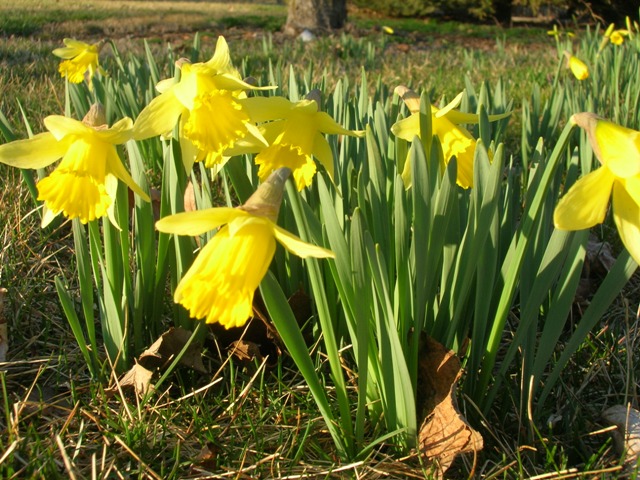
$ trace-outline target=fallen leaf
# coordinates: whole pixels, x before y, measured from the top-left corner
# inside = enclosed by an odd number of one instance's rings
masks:
[[[8,340],[8,336],[7,319],[5,316],[4,300],[8,290],[4,288],[0,288],[0,362],[5,362],[9,344]]]
[[[603,412],[602,416],[604,420],[616,426],[618,430],[613,430],[612,434],[616,448],[619,454],[623,455],[625,467],[634,472],[638,466],[638,457],[640,454],[640,412],[630,406],[616,405],[609,408]]]
[[[442,478],[456,456],[462,453],[477,452],[483,448],[483,437],[469,425],[458,409],[455,393],[455,386],[461,375],[460,363],[454,352],[446,349],[439,343],[427,336],[422,347],[419,366],[418,391],[418,412],[426,415],[419,432],[419,449],[433,463],[437,477]]]
[[[185,189],[184,196],[184,212],[188,212],[197,210],[194,188],[193,183],[189,181]]]
[[[213,442],[208,442],[202,449],[194,461],[192,467],[195,471],[199,471],[203,470],[208,471],[215,471],[218,466],[218,449]]]
[[[192,332],[177,326],[168,330],[146,350],[139,357],[138,362],[142,365],[149,369],[161,368],[167,364],[180,352],[191,336]],[[178,363],[202,373],[208,373],[202,362],[202,343],[194,340],[187,349],[185,353]]]
[[[137,363],[118,380],[119,387],[124,392],[132,390],[139,396],[146,395],[151,387],[151,379],[154,373]],[[116,394],[119,390],[118,385],[115,385],[106,390],[108,394]]]
[[[241,362],[246,364],[253,363],[255,359],[260,363],[262,363],[263,357],[261,354],[259,346],[255,342],[246,341],[242,338],[231,343],[228,348],[228,351]]]

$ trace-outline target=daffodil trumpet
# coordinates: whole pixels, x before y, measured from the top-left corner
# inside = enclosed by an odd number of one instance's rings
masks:
[[[189,269],[179,283],[174,294],[174,301],[184,306],[192,317],[204,319],[208,323],[219,323],[226,328],[242,326],[252,315],[253,296],[268,269],[274,255],[277,241],[290,252],[302,258],[310,257],[327,258],[335,256],[331,251],[309,244],[278,226],[276,222],[286,180],[292,171],[284,167],[276,170],[258,188],[245,204],[237,208],[223,207],[176,214],[163,218],[155,224],[160,232],[195,236],[219,228],[213,237],[202,249]]]

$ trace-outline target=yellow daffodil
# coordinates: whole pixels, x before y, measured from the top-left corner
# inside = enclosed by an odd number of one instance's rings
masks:
[[[566,51],[564,53],[567,60],[567,66],[571,71],[576,78],[581,81],[587,79],[589,76],[589,71],[587,65],[582,61],[573,55]]]
[[[385,34],[392,35],[394,34],[394,29],[388,26],[381,26],[382,30]]]
[[[611,195],[613,217],[623,243],[636,262],[640,264],[640,132],[623,127],[598,117],[591,113],[580,113],[572,116],[570,121],[586,130],[594,153],[601,163],[601,167],[580,178],[559,201],[554,213],[554,223],[556,228],[566,230],[579,230],[589,228],[604,221]]]
[[[457,162],[457,184],[464,188],[473,187],[473,164],[476,141],[467,129],[460,124],[470,124],[479,122],[479,115],[464,113],[454,110],[461,102],[464,92],[461,92],[455,99],[442,109],[431,106],[432,134],[438,137],[442,147],[445,164],[455,155]],[[409,117],[399,121],[391,127],[391,131],[398,137],[410,142],[416,136],[420,136],[419,111],[420,100],[418,95],[405,87],[399,86],[395,91],[405,102],[411,113]],[[411,184],[411,166],[408,156],[402,174],[403,180],[407,189]],[[498,120],[509,116],[510,112],[504,114],[488,116],[490,121]]]
[[[171,79],[160,82],[156,88],[162,93],[153,100],[142,111],[134,124],[134,136],[137,140],[170,133],[179,119],[179,131],[183,161],[188,173],[194,162],[204,160],[207,167],[211,167],[224,161],[224,156],[253,152],[268,145],[259,131],[252,122],[246,110],[246,103],[254,100],[246,97],[245,91],[258,88],[243,81],[231,63],[228,46],[224,38],[219,36],[213,57],[208,62],[192,64],[185,60],[177,63],[181,71],[180,80],[176,83]]]
[[[609,37],[610,42],[615,45],[621,45],[624,43],[625,39],[629,34],[629,31],[625,29],[617,29],[619,30],[614,30]]]
[[[16,141],[0,146],[0,162],[20,168],[36,169],[46,167],[61,158],[61,162],[51,174],[37,183],[38,199],[45,202],[45,214],[43,218],[43,226],[49,223],[57,214],[62,213],[69,218],[79,218],[81,222],[85,223],[108,214],[113,222],[112,214],[118,178],[144,199],[149,202],[149,197],[135,183],[121,162],[115,146],[131,139],[133,122],[127,117],[115,123],[111,128],[107,127],[103,111],[100,106],[94,105],[82,122],[62,116],[48,116],[43,120],[48,132],[36,135],[30,139]]]
[[[294,179],[298,190],[310,185],[316,172],[316,165],[312,157],[313,156],[322,164],[330,176],[333,177],[333,153],[322,133],[363,136],[364,132],[348,130],[342,127],[326,113],[318,110],[318,94],[314,91],[312,95],[316,99],[305,99],[294,103],[282,97],[256,97],[248,109],[252,118],[261,124],[260,129],[269,146],[261,150],[254,160],[259,167],[258,177],[262,180],[266,179],[272,172],[281,167],[287,167],[292,170]],[[262,123],[271,119],[275,120]]]
[[[208,324],[218,322],[226,328],[241,326],[251,317],[254,293],[267,271],[275,252],[276,239],[290,252],[304,258],[309,257],[326,258],[335,256],[331,251],[307,243],[276,225],[284,184],[290,173],[290,169],[282,168],[272,174],[242,207],[234,208],[216,208],[178,214],[166,217],[155,223],[159,231],[184,235],[199,235],[222,226],[214,236],[203,248],[176,288],[174,300],[185,307],[194,318],[204,318]]]
[[[91,81],[97,70],[104,74],[99,64],[99,53],[102,43],[89,44],[69,38],[63,39],[64,47],[53,50],[53,54],[63,59],[59,66],[59,73],[73,83],[80,83],[86,78],[90,89],[92,86]]]

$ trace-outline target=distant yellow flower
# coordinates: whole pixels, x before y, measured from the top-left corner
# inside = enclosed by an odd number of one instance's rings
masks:
[[[223,37],[219,37],[213,57],[208,62],[192,64],[185,60],[177,64],[182,73],[179,82],[175,83],[172,78],[158,83],[157,89],[162,93],[146,106],[136,120],[134,127],[134,139],[142,139],[170,133],[179,119],[179,132],[183,161],[188,173],[194,162],[204,160],[207,168],[224,162],[224,156],[239,154],[257,150],[267,145],[256,126],[252,123],[246,110],[245,104],[253,99],[247,99],[245,91],[257,88],[241,80],[238,72],[232,67],[227,43]]]
[[[62,116],[49,116],[44,119],[44,123],[49,132],[39,134],[30,139],[16,141],[0,146],[0,162],[20,168],[36,169],[45,167],[62,158],[61,162],[51,174],[38,182],[38,200],[44,201],[47,212],[43,218],[43,226],[50,222],[56,215],[62,212],[68,218],[78,218],[84,223],[109,214],[112,221],[111,209],[114,203],[117,184],[117,178],[121,180],[144,200],[149,201],[148,197],[133,180],[121,162],[115,146],[132,138],[132,119],[125,118],[117,122],[109,129],[105,123],[104,114],[97,105],[94,105],[82,122]]]
[[[281,200],[283,187],[290,170],[282,167],[272,175],[243,206],[236,208],[216,208],[173,215],[163,218],[156,223],[157,229],[163,232],[185,235],[199,235],[223,226],[203,248],[176,288],[174,300],[185,307],[193,318],[203,318],[208,323],[219,323],[226,328],[242,326],[252,315],[253,296],[268,269],[274,255],[277,240],[290,252],[304,258],[309,257],[326,258],[335,256],[331,251],[304,242],[299,238],[276,225],[276,221]]]
[[[323,133],[362,136],[365,132],[346,130],[326,113],[319,111],[317,100],[306,99],[294,103],[282,97],[256,97],[247,107],[252,119],[260,123],[260,130],[270,146],[260,150],[254,161],[259,167],[258,177],[264,181],[272,172],[281,167],[287,167],[292,170],[294,179],[298,190],[310,185],[316,172],[316,165],[312,157],[313,156],[323,165],[329,175],[333,178],[333,152]]]
[[[568,67],[576,78],[581,81],[587,79],[589,76],[589,72],[588,68],[585,63],[573,55],[566,51],[564,53],[567,60],[567,65]]]
[[[454,155],[457,160],[457,184],[463,188],[469,188],[473,186],[473,164],[476,141],[467,129],[460,124],[471,124],[479,122],[479,115],[465,113],[454,110],[461,102],[464,92],[461,92],[455,99],[442,109],[431,106],[432,134],[438,137],[442,147],[445,165]],[[396,93],[403,98],[412,114],[408,117],[395,123],[390,129],[398,137],[410,142],[416,136],[420,136],[419,107],[420,101],[418,95],[403,86],[395,88]],[[412,182],[411,175],[411,165],[408,156],[402,173],[402,177],[406,187],[410,186]],[[494,121],[505,118],[512,113],[508,113],[488,116],[490,121]]]
[[[557,25],[554,24],[553,29],[547,31],[547,35],[556,37],[557,38],[561,35],[561,31],[559,30]]]
[[[572,116],[570,121],[586,130],[591,145],[602,166],[579,179],[560,200],[554,212],[554,223],[556,228],[564,230],[577,230],[586,229],[604,221],[611,195],[613,216],[622,241],[636,262],[640,264],[640,132],[623,127],[598,117],[591,113],[580,113]]]
[[[609,38],[612,44],[616,45],[620,45],[624,43],[625,37],[629,36],[629,31],[625,29],[617,29],[619,30],[614,30],[611,34]]]
[[[80,83],[86,78],[90,89],[92,86],[91,81],[97,70],[104,74],[99,65],[99,52],[102,42],[90,44],[68,38],[63,39],[64,47],[53,50],[53,54],[65,60],[60,63],[59,70],[61,76],[67,77],[70,82],[75,83]]]
[[[389,35],[393,35],[394,33],[394,29],[388,26],[382,26],[382,31],[387,34]]]

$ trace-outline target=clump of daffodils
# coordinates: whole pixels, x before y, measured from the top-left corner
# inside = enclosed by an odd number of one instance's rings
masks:
[[[113,211],[118,179],[147,202],[150,198],[134,181],[125,168],[116,150],[116,145],[123,144],[133,137],[133,121],[126,117],[108,127],[102,105],[94,104],[82,121],[55,115],[46,117],[43,122],[48,131],[25,140],[19,140],[0,146],[0,162],[20,168],[31,169],[43,168],[61,160],[57,167],[46,177],[37,183],[38,199],[44,202],[43,226],[47,225],[57,215],[61,213],[70,219],[77,218],[83,223],[108,215],[115,225]]]

